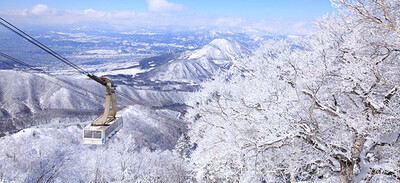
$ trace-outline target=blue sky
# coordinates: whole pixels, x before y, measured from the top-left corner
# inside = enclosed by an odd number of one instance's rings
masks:
[[[249,27],[274,32],[296,32],[300,33],[305,31],[311,27],[311,23],[314,19],[335,11],[329,0],[69,0],[65,1],[51,0],[16,0],[8,1],[0,0],[0,15],[4,17],[14,19],[19,22],[32,23],[40,24],[42,22],[64,24],[73,24],[81,21],[88,22],[100,22],[118,25],[155,25],[160,24],[164,25],[195,26],[208,26],[206,25],[229,27]]]

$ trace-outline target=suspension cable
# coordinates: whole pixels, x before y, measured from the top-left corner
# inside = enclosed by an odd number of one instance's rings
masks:
[[[105,97],[101,95],[93,92],[89,90],[71,82],[56,76],[44,70],[31,65],[27,63],[17,59],[4,53],[0,52],[0,56],[1,56],[19,64],[28,68],[31,70],[36,71],[51,77],[64,83],[68,84],[68,86],[72,86],[86,92],[98,97]],[[123,93],[116,90],[116,94],[117,93],[127,100],[128,100],[133,103],[137,104],[146,105],[145,103],[136,101],[127,95]],[[37,76],[47,80],[58,85],[62,87],[83,95],[88,96],[83,93],[71,88],[63,86],[64,85],[59,84],[38,75],[35,76]],[[4,61],[0,60],[0,62],[1,62],[10,67],[15,68],[14,66]],[[128,105],[124,105],[120,104],[124,109]],[[24,72],[31,73],[25,70],[21,70]]]
[[[30,69],[41,73],[44,74],[69,85],[84,91],[91,94],[99,97],[103,97],[103,96],[88,90],[73,83],[64,79],[58,77],[48,72],[24,62],[17,59],[1,52],[0,51],[0,56],[1,56],[10,60],[26,67]],[[0,60],[2,62],[6,65],[13,67],[15,67],[8,63],[7,62],[3,61]],[[60,85],[59,83],[58,85]],[[64,88],[66,88],[65,86]]]
[[[0,60],[3,64],[15,69],[20,69],[17,71],[21,71],[29,74],[35,75],[33,76],[38,77],[52,83],[61,87],[72,91],[83,96],[87,96],[88,95],[77,90],[70,88],[64,86],[45,77],[43,77],[41,76],[28,71],[14,66],[15,65],[10,64],[3,60]],[[99,101],[97,100],[92,100],[97,102]],[[93,92],[92,94],[94,94]]]
[[[54,57],[73,68],[82,74],[105,86],[105,82],[98,77],[93,74],[91,74],[67,59],[48,47],[29,35],[23,31],[4,19],[5,18],[0,17],[0,20],[4,22],[0,22],[0,24],[21,37],[25,39],[36,46],[40,48]]]

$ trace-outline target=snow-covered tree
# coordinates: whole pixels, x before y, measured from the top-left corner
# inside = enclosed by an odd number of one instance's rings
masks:
[[[148,139],[157,137],[164,133],[166,134],[164,139],[158,141],[167,147],[174,146],[167,143],[172,142],[170,133],[175,133],[174,129],[166,129],[159,127],[161,133],[156,133],[155,128],[142,128],[141,133],[153,132],[145,137],[139,136],[135,132],[135,126],[132,120],[144,120],[135,116],[139,112],[131,107],[121,111],[124,117],[124,128],[104,145],[86,145],[81,143],[82,135],[82,128],[75,126],[61,127],[57,128],[45,127],[38,127],[25,129],[15,134],[6,136],[0,138],[0,182],[185,182],[187,177],[185,164],[181,157],[176,153],[168,149],[154,149],[159,146],[151,144],[158,139]],[[158,111],[165,119],[160,116],[155,116],[162,122],[167,119],[171,121],[178,120],[171,117],[168,112],[164,111]],[[147,117],[150,124],[153,117],[143,109],[141,118]],[[143,142],[147,140],[151,142]]]
[[[317,21],[314,32],[300,44],[302,50],[283,42],[269,42],[257,52],[255,56],[235,65],[229,73],[216,76],[214,80],[204,84],[202,90],[194,97],[187,99],[192,107],[188,114],[188,119],[194,122],[188,135],[196,147],[190,158],[194,174],[198,180],[213,181],[258,181],[271,175],[275,177],[297,179],[311,179],[315,176],[338,175],[340,182],[379,180],[400,180],[400,165],[398,154],[400,124],[399,119],[400,104],[399,87],[399,58],[400,48],[399,19],[400,1],[390,0],[347,1],[340,0],[333,2],[340,12],[335,16],[322,18]]]
[[[203,84],[203,89],[194,96],[188,100],[193,108],[188,113],[189,119],[194,121],[189,134],[191,141],[196,144],[196,149],[191,155],[190,159],[196,178],[202,180],[215,182],[222,181],[261,181],[266,175],[281,176],[285,177],[289,174],[300,170],[303,165],[314,163],[310,159],[301,157],[292,153],[294,149],[308,156],[313,156],[314,152],[308,152],[309,148],[305,148],[306,144],[294,146],[299,141],[295,137],[299,135],[299,122],[303,114],[302,110],[294,81],[297,71],[292,61],[304,51],[295,48],[283,41],[271,41],[264,45],[253,57],[236,64],[230,72],[221,74],[212,81]]]
[[[301,101],[307,101],[313,112],[308,121],[316,121],[317,126],[311,123],[307,124],[311,131],[304,136],[311,141],[317,149],[324,153],[327,153],[340,164],[340,182],[367,181],[376,175],[382,175],[399,180],[399,163],[394,146],[399,143],[399,136],[400,124],[399,120],[400,100],[398,91],[399,83],[399,47],[400,36],[398,29],[400,1],[383,1],[378,0],[364,1],[339,1],[335,4],[340,10],[339,16],[331,18],[327,17],[323,18],[317,22],[316,29],[312,35],[310,49],[313,53],[316,62],[324,66],[322,75],[318,76],[320,81],[311,88],[309,84],[302,92],[310,98]],[[369,155],[382,160],[371,162]],[[385,149],[386,153],[377,153],[381,150]],[[385,161],[391,161],[390,167]]]

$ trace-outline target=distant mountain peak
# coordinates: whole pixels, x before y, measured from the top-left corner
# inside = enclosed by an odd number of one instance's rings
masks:
[[[215,45],[217,47],[221,48],[227,46],[232,46],[232,43],[229,41],[225,39],[219,38],[221,39],[214,39],[211,43],[210,41],[210,45]]]
[[[250,53],[250,51],[236,42],[225,39],[215,39],[208,44],[197,50],[183,52],[176,56],[176,58],[168,57],[168,62],[164,61],[158,61],[165,63],[143,75],[148,79],[155,81],[167,81],[191,83],[199,83],[205,79],[209,78],[215,73],[221,69],[229,68],[235,61]]]
[[[203,48],[189,52],[189,59],[194,59],[205,58],[215,60],[220,60],[231,61],[242,56],[243,56],[243,54],[248,52],[247,50],[242,47],[242,46],[235,42],[229,41],[225,39],[216,39],[211,42],[203,47]]]

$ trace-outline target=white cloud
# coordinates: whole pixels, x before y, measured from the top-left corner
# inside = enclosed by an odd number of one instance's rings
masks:
[[[108,14],[106,13],[101,11],[97,11],[93,9],[86,9],[84,10],[83,11],[83,16],[90,18],[101,18],[106,16]]]
[[[233,27],[240,26],[246,23],[246,20],[242,18],[232,18],[220,17],[215,20],[215,25],[218,26],[224,26]]]
[[[214,17],[196,14],[190,14],[186,15],[171,13],[165,13],[161,16],[156,12],[115,11],[99,11],[94,9],[78,10],[62,10],[48,7],[45,5],[39,4],[29,9],[0,11],[0,15],[8,19],[13,22],[24,24],[45,26],[55,24],[82,24],[90,26],[94,24],[100,26],[105,25],[120,29],[129,29],[142,26],[164,26],[168,25],[173,26],[178,26],[190,28],[209,27],[224,29],[247,30],[254,32],[254,30],[258,30],[282,34],[303,34],[308,32],[312,27],[311,21],[280,18],[268,19],[248,19],[237,17]]]
[[[169,2],[166,0],[146,0],[148,6],[148,10],[155,12],[166,12],[179,11],[183,10],[184,6],[181,4],[177,4]]]
[[[32,8],[27,11],[29,13],[35,15],[51,15],[56,13],[56,9],[52,9],[48,8],[49,7],[43,4],[39,4],[32,7]]]

